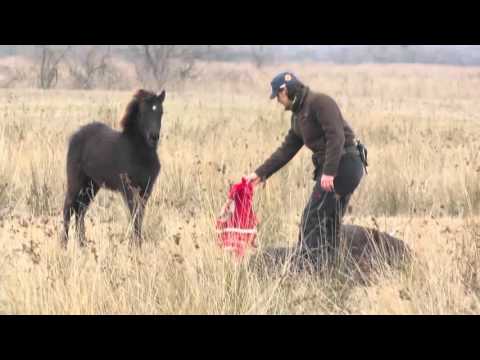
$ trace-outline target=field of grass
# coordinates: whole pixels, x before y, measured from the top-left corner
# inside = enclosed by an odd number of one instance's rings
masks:
[[[168,89],[159,153],[163,169],[147,208],[144,226],[146,244],[141,250],[128,251],[128,239],[132,230],[127,211],[118,194],[102,190],[87,214],[86,227],[89,246],[85,251],[79,248],[73,235],[66,253],[58,247],[66,179],[65,164],[68,137],[81,125],[98,120],[117,128],[124,109],[136,89],[124,92],[11,89],[0,91],[0,313],[7,314],[474,314],[480,313],[480,119],[480,69],[419,65],[378,65],[344,66],[308,64],[270,67],[258,70],[248,65],[211,64],[203,66],[200,78],[189,84]],[[382,265],[362,284],[353,281],[348,271],[332,271],[318,275],[289,273],[285,267],[267,273],[260,262],[256,267],[233,263],[216,245],[214,221],[226,199],[228,186],[252,171],[277,148],[289,128],[289,117],[276,102],[268,100],[270,77],[288,67],[312,87],[334,97],[359,137],[369,146],[370,171],[353,198],[345,222],[375,227],[404,239],[416,251],[413,263],[399,272]],[[294,246],[301,213],[313,187],[310,153],[305,149],[256,193],[255,209],[260,219],[258,251],[270,246]]]

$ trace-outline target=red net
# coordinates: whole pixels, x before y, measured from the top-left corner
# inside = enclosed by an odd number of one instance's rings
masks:
[[[228,200],[222,211],[220,218],[217,221],[218,241],[220,246],[225,249],[231,251],[239,258],[243,258],[249,246],[255,247],[255,242],[257,231],[257,226],[258,222],[255,214],[253,210],[253,196],[254,192],[253,185],[244,178],[240,183],[233,185],[230,190],[228,196]]]

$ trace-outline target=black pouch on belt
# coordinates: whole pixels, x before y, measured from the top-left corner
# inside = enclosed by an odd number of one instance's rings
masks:
[[[366,174],[368,174],[367,168],[368,166],[368,151],[367,147],[358,140],[357,141],[357,148],[359,152],[360,157],[365,169]]]

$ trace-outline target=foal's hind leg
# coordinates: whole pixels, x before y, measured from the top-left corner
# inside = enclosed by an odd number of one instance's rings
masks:
[[[68,175],[67,192],[65,199],[63,212],[64,226],[64,231],[61,239],[61,243],[62,247],[66,248],[68,243],[69,231],[71,217],[74,213],[77,214],[78,209],[77,202],[77,198],[84,185],[86,177],[80,174],[76,171],[72,171],[72,167],[69,167],[68,171]]]
[[[85,230],[85,226],[84,222],[85,216],[89,206],[94,199],[100,188],[89,178],[85,185],[78,194],[76,200],[75,212],[76,218],[76,228],[78,236],[79,243],[81,247],[86,247]]]
[[[63,214],[64,224],[64,229],[63,233],[61,237],[61,246],[66,249],[68,242],[70,221],[72,214],[74,211],[73,207],[73,203],[76,196],[69,191],[66,196],[64,204]]]
[[[85,232],[84,221],[84,217],[89,205],[99,190],[98,186],[90,179],[85,176],[80,176],[76,178],[69,179],[68,189],[65,201],[63,214],[64,216],[64,232],[61,244],[65,249],[68,242],[68,235],[71,216],[75,213],[76,223],[76,228],[80,243],[83,247],[84,243]]]

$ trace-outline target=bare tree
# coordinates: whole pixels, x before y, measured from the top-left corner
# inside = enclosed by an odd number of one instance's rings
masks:
[[[266,49],[264,45],[252,45],[251,48],[251,55],[253,62],[258,69],[261,69],[265,64],[268,59],[268,54]]]
[[[25,72],[19,69],[13,67],[3,66],[1,67],[0,68],[0,88],[9,88],[13,86],[17,82],[25,80],[26,76]]]
[[[107,76],[110,69],[111,53],[110,46],[102,49],[98,46],[92,46],[88,48],[80,47],[69,56],[68,65],[69,72],[73,79],[75,88],[88,89],[93,89],[96,85],[96,83],[101,81]]]
[[[64,59],[70,48],[69,46],[62,50],[55,50],[48,45],[39,45],[38,47],[40,51],[39,56],[38,80],[38,84],[40,88],[45,89],[49,89],[55,87],[58,82],[58,68],[60,64]]]
[[[134,62],[137,75],[140,82],[145,85],[152,85],[162,89],[166,82],[177,75],[182,80],[188,79],[194,77],[195,54],[189,46],[177,45],[134,45],[130,47],[134,54],[135,58]]]

